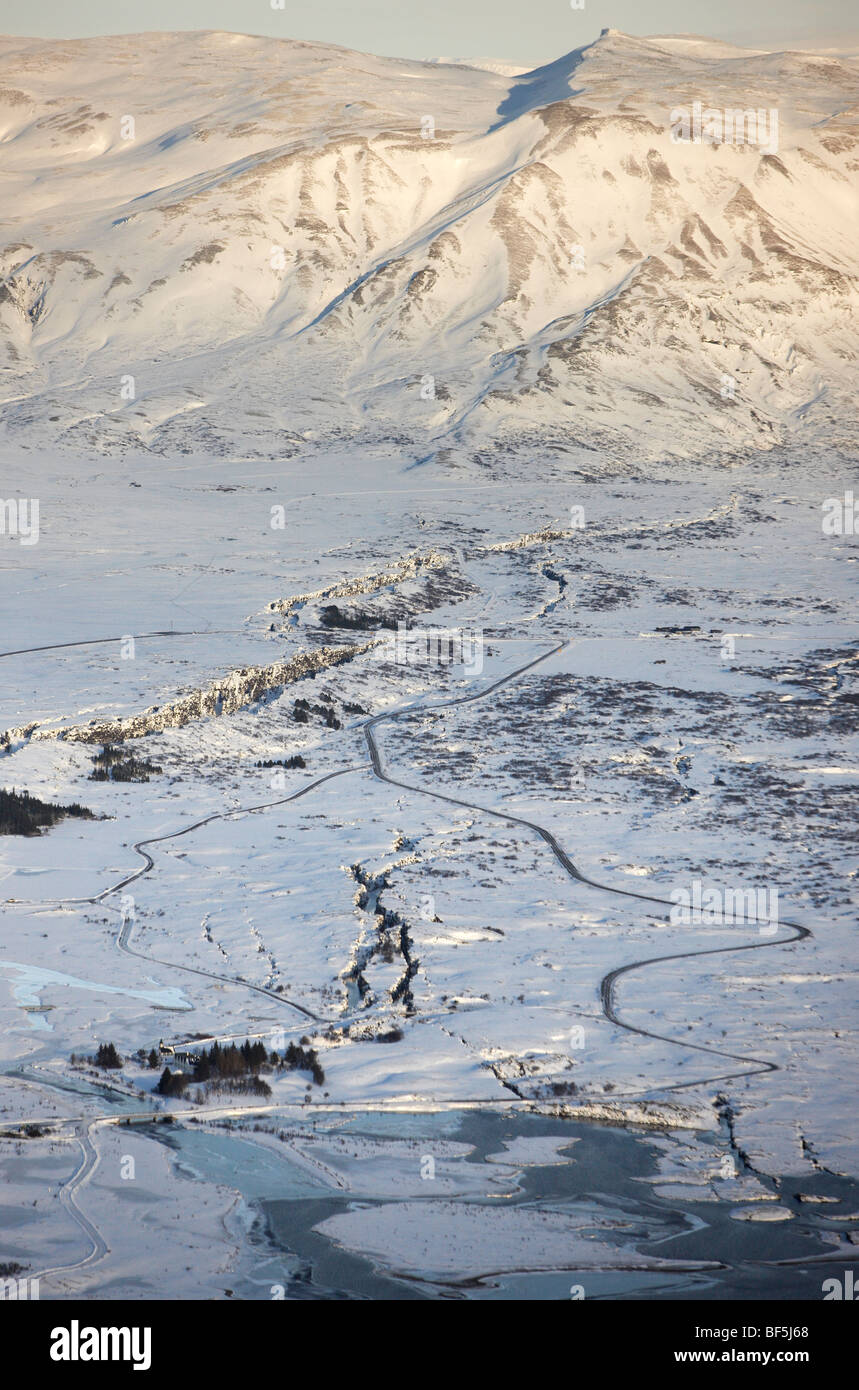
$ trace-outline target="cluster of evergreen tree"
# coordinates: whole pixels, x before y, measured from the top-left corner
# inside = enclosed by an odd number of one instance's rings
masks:
[[[289,1069],[305,1071],[310,1073],[315,1083],[320,1086],[324,1083],[325,1075],[319,1062],[318,1055],[314,1049],[290,1043],[282,1059],[276,1053],[272,1053],[272,1058],[276,1060],[273,1065],[283,1066]]]
[[[151,774],[161,774],[162,768],[145,759],[138,759],[111,745],[105,745],[101,752],[97,754],[93,760],[93,770],[90,775],[90,780],[105,781],[148,782]]]
[[[187,1073],[172,1073],[169,1067],[166,1065],[156,1088],[156,1092],[161,1095],[171,1097],[181,1097],[185,1092],[192,1078]]]
[[[110,1042],[100,1044],[94,1058],[90,1059],[98,1067],[109,1069],[117,1069],[122,1067],[123,1061],[114,1044]]]
[[[306,763],[304,759],[301,755],[295,755],[283,760],[272,760],[258,761],[255,767],[264,768],[281,767],[287,769],[306,768]]]
[[[208,1094],[211,1090],[250,1094],[266,1097],[271,1096],[271,1087],[257,1075],[233,1075],[225,1077],[218,1077],[204,1087],[204,1093]],[[180,1072],[172,1072],[166,1065],[156,1088],[158,1094],[170,1097],[183,1097],[189,1086],[200,1079],[196,1075]]]
[[[251,1043],[247,1041],[238,1048],[234,1043],[223,1047],[215,1041],[211,1049],[201,1052],[194,1067],[193,1077],[195,1081],[206,1081],[213,1078],[226,1078],[258,1073],[260,1067],[268,1063],[268,1054],[264,1045],[260,1042]]]
[[[246,1041],[238,1047],[234,1042],[224,1046],[215,1041],[210,1049],[201,1051],[196,1057],[191,1072],[172,1072],[166,1065],[156,1088],[158,1094],[169,1096],[183,1096],[191,1083],[212,1083],[216,1088],[262,1095],[271,1095],[270,1087],[258,1075],[260,1069],[288,1069],[308,1072],[316,1084],[321,1086],[326,1079],[316,1051],[309,1044],[309,1039],[303,1038],[300,1044],[290,1043],[282,1056],[274,1051],[268,1053],[263,1043]]]
[[[77,803],[63,805],[44,802],[24,791],[19,793],[14,790],[2,789],[0,793],[0,834],[35,835],[40,833],[42,829],[53,825],[67,816],[94,819],[93,812]]]

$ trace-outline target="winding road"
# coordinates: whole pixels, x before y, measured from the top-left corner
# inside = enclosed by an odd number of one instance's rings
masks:
[[[484,687],[467,694],[430,704],[418,702],[373,716],[359,726],[364,734],[373,775],[383,783],[525,829],[541,838],[570,879],[606,893],[668,908],[674,906],[669,900],[599,882],[582,873],[550,830],[539,823],[392,777],[386,772],[375,732],[384,724],[423,713],[485,700],[563,650],[569,644],[563,640]],[[617,982],[629,973],[668,962],[780,946],[812,936],[810,930],[793,922],[778,922],[791,936],[719,948],[673,953],[634,961],[606,973],[599,985],[602,1014],[612,1024],[636,1035],[742,1064],[737,1068],[689,1081],[655,1087],[651,1095],[779,1070],[777,1063],[685,1041],[629,1023],[620,1015],[616,997]],[[267,810],[295,801],[335,778],[366,770],[364,763],[328,772],[288,796],[276,800],[212,814],[171,833],[134,842],[133,849],[143,860],[142,865],[93,897],[61,900],[62,905],[100,904],[156,867],[148,848],[184,836],[212,822]],[[90,1134],[98,1125],[118,1122],[117,1117],[101,1117],[88,1121],[75,1121],[75,1138],[81,1150],[81,1163],[59,1191],[60,1201],[85,1234],[89,1243],[88,1254],[73,1264],[42,1271],[39,1277],[78,1270],[101,1259],[108,1248],[102,1236],[77,1205],[74,1194],[88,1181],[98,1164],[98,1154]],[[123,916],[116,944],[125,953],[161,966],[243,987],[286,1006],[317,1022],[343,1024],[344,1018],[322,1019],[304,1005],[239,977],[232,977],[148,955],[130,946],[133,922]],[[486,1099],[475,1098],[455,1104],[487,1104]],[[761,923],[770,919],[744,916],[744,920]],[[228,1113],[223,1106],[216,1113]]]
[[[756,1065],[686,1082],[657,1087],[656,1091],[672,1091],[734,1078],[779,1070],[777,1063],[681,1040],[628,1023],[619,1015],[615,999],[615,985],[622,976],[646,967],[670,961],[759,949],[804,939],[813,935],[808,928],[782,920],[777,925],[788,928],[792,935],[777,939],[726,947],[676,953],[638,960],[607,973],[600,982],[600,1000],[605,1019],[630,1033],[716,1056]],[[551,832],[536,822],[441,793],[389,776],[385,771],[374,731],[383,722],[414,715],[416,707],[410,707],[374,716],[363,727],[373,769],[377,778],[393,786],[462,807],[527,829],[539,836],[549,847],[563,870],[573,879],[598,890],[670,908],[674,906],[672,901],[602,883],[581,872]],[[569,643],[562,641],[547,651],[497,680],[483,690],[432,705],[420,706],[419,711],[465,704],[487,697],[565,648]],[[768,918],[754,916],[750,921],[767,922]]]
[[[485,700],[569,646],[562,640],[479,690],[433,703],[414,702],[399,709],[381,712],[358,725],[364,733],[373,773],[381,782],[523,828],[542,838],[568,877],[599,891],[668,908],[675,906],[670,900],[600,882],[582,873],[550,830],[536,822],[395,778],[385,771],[375,731],[380,725],[419,714]],[[744,1069],[654,1088],[657,1092],[679,1090],[723,1080],[779,1070],[777,1063],[679,1039],[628,1023],[619,1014],[616,999],[616,983],[625,975],[660,963],[780,946],[812,936],[809,928],[782,919],[777,923],[792,934],[778,939],[650,957],[631,962],[607,973],[600,982],[600,1002],[605,1019],[630,1033],[745,1064]],[[141,866],[94,896],[53,901],[65,906],[80,904],[98,905],[150,872],[156,863],[146,847],[177,839],[211,823],[268,810],[299,799],[337,777],[364,770],[361,764],[334,770],[318,778],[288,796],[209,815],[176,831],[135,842],[131,848],[144,860]],[[133,921],[123,918],[116,945],[126,953],[154,964],[240,986],[285,1005],[318,1023],[343,1024],[343,1017],[324,1019],[298,1002],[239,977],[228,976],[156,957],[134,949],[130,944]],[[768,917],[743,917],[755,923],[769,922]]]

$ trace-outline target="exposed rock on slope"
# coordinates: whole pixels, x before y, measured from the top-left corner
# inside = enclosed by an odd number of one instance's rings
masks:
[[[154,706],[137,715],[122,719],[99,721],[63,729],[43,729],[34,724],[11,730],[0,737],[0,742],[11,746],[23,739],[63,739],[70,742],[95,743],[114,743],[171,728],[179,728],[192,721],[209,717],[230,715],[307,676],[350,660],[374,645],[370,641],[360,646],[327,647],[300,652],[288,661],[242,668],[163,707]]]
[[[800,440],[849,444],[857,298],[857,60],[753,52],[689,38],[635,39],[609,30],[595,43],[518,78],[473,68],[375,58],[332,47],[217,33],[146,35],[75,42],[0,39],[0,137],[8,240],[0,249],[0,389],[8,438],[102,450],[287,454],[313,441],[394,439],[420,459],[442,449],[572,443],[627,451],[692,455]],[[704,108],[778,112],[777,139],[765,145],[674,142],[672,111]]]

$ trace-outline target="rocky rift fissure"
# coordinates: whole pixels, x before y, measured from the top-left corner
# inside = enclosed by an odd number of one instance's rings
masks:
[[[376,644],[371,641],[360,645],[322,648],[301,652],[290,659],[263,666],[243,667],[163,707],[153,706],[139,714],[118,720],[98,721],[62,729],[47,729],[33,723],[9,730],[0,736],[0,743],[10,749],[29,738],[85,743],[116,743],[183,726],[195,720],[228,716],[281,692],[285,687],[330,668],[352,660]]]
[[[395,910],[387,908],[381,903],[381,892],[390,889],[390,867],[374,874],[359,864],[352,864],[348,871],[358,885],[354,900],[356,910],[370,921],[353,948],[353,960],[342,978],[356,987],[363,1007],[370,1008],[377,1000],[377,991],[373,990],[368,977],[372,964],[392,966],[400,963],[403,969],[396,980],[385,989],[392,1004],[400,1004],[407,1017],[416,1011],[411,983],[420,966],[413,953],[413,944],[406,920]]]

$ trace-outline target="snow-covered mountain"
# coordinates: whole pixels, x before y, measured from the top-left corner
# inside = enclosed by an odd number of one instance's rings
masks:
[[[0,395],[6,440],[85,449],[283,455],[311,440],[396,441],[414,458],[504,448],[597,446],[624,454],[701,456],[802,441],[844,448],[854,436],[850,388],[855,369],[858,60],[751,51],[688,36],[641,39],[606,30],[596,42],[519,77],[463,65],[377,58],[336,47],[215,32],[141,35],[77,41],[0,39],[0,160],[5,227],[0,255]],[[768,139],[736,144],[677,138],[678,114],[703,109],[766,112]]]

